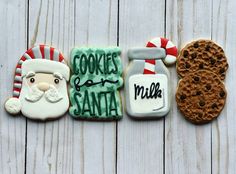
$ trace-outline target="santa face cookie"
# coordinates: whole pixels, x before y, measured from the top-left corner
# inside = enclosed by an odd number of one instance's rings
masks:
[[[116,47],[114,48],[74,48],[71,53],[71,57],[70,61],[73,74],[72,75],[70,81],[71,87],[70,92],[70,96],[71,106],[69,110],[70,115],[75,118],[84,119],[88,119],[92,120],[96,119],[103,120],[113,120],[120,119],[122,116],[121,98],[118,89],[123,85],[122,72],[122,66],[120,56],[120,49]]]
[[[66,64],[64,58],[60,52],[54,48],[43,45],[39,45],[41,46],[36,46],[28,50],[21,58],[17,65],[14,79],[13,90],[13,97],[8,99],[5,104],[5,110],[11,114],[19,114],[20,112],[25,116],[32,119],[44,120],[49,119],[54,119],[63,115],[68,110],[69,106],[69,101],[67,89],[67,82],[69,79],[70,72],[69,68]]]
[[[156,38],[147,43],[147,47],[153,47],[151,48],[133,48],[128,51],[128,57],[133,60],[128,69],[125,80],[126,104],[126,108],[127,112],[131,117],[138,118],[158,118],[164,116],[169,112],[170,106],[170,99],[171,95],[170,86],[170,75],[168,70],[162,61],[162,60],[167,64],[171,64],[175,63],[177,54],[177,48],[169,40],[162,38]]]

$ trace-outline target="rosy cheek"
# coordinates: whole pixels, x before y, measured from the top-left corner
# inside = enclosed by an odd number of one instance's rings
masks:
[[[33,86],[33,84],[31,82],[27,81],[27,83],[29,86]]]
[[[34,86],[33,85],[37,84],[37,82],[35,78],[34,79],[33,81],[32,78],[27,78],[29,79],[25,79],[27,80],[27,84],[30,86]]]

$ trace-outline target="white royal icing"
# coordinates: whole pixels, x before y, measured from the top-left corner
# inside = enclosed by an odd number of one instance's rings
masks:
[[[5,108],[7,112],[14,115],[15,114],[16,114],[20,113],[21,109],[21,103],[19,99],[17,98],[9,98],[5,103]]]
[[[129,85],[130,105],[130,109],[132,113],[137,114],[157,113],[158,115],[158,112],[167,112],[168,110],[168,80],[166,75],[164,74],[145,75],[141,74],[136,74],[138,75],[133,75],[129,78],[128,87]]]
[[[172,55],[167,55],[163,60],[165,63],[166,64],[170,65],[175,63],[176,61],[176,57]]]
[[[69,67],[65,64],[55,61],[53,61],[45,59],[39,59],[35,58],[37,59],[33,59],[25,61],[22,65],[22,76],[25,76],[29,71],[38,72],[47,73],[51,73],[58,72],[62,74],[64,78],[68,81],[70,76],[70,71]]]
[[[29,92],[31,89],[27,83],[25,79],[23,79],[22,89],[20,95],[20,99],[22,106],[21,111],[23,115],[29,118],[43,120],[57,118],[65,114],[69,107],[69,100],[67,90],[67,84],[65,79],[63,77],[63,80],[61,80],[59,85],[57,89],[60,94],[60,95],[55,92],[50,92],[51,88],[43,94],[40,99],[34,102],[27,100],[26,98],[29,94]]]
[[[38,89],[37,86],[38,85],[33,85],[35,86],[32,86],[30,91],[29,94],[26,95],[25,99],[29,101],[30,102],[36,102],[41,99],[42,95],[43,97],[44,92]]]
[[[55,103],[61,100],[62,99],[64,98],[59,94],[59,93],[57,89],[52,85],[51,84],[49,90],[45,92],[45,97],[48,102]]]

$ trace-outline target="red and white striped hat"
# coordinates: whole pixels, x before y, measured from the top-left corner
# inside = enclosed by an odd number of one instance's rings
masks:
[[[61,73],[64,78],[68,81],[69,79],[70,71],[68,66],[67,66],[63,56],[58,50],[52,47],[44,45],[40,45],[32,48],[31,48],[25,52],[18,62],[16,66],[13,88],[13,97],[8,99],[5,104],[5,107],[8,112],[12,114],[16,114],[20,112],[21,108],[21,105],[19,99],[18,99],[20,95],[22,84],[22,80],[25,75],[29,72],[31,71],[36,72],[41,72],[52,73],[57,72]]]

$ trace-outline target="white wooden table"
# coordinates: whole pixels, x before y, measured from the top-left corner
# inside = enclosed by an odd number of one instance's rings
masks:
[[[236,174],[236,94],[235,90],[236,80],[235,76],[236,72],[236,0],[231,0],[110,0],[0,0],[0,98],[1,102],[0,117],[0,174],[119,174],[203,174]],[[144,46],[146,41],[157,36],[165,36],[174,42],[180,49],[186,42],[200,38],[208,38],[216,41],[224,48],[228,58],[229,68],[225,82],[228,92],[227,103],[220,117],[211,124],[200,126],[195,126],[184,120],[182,116],[177,109],[175,100],[173,95],[171,112],[164,119],[153,121],[133,121],[125,115],[120,122],[91,122],[74,120],[68,115],[59,120],[43,123],[35,122],[21,117],[12,117],[5,113],[3,107],[5,99],[12,94],[12,87],[14,67],[22,54],[27,48],[35,44],[44,43],[51,45],[61,50],[68,59],[71,48],[75,46],[114,46],[118,45],[123,49],[122,57],[124,68],[128,65],[126,54],[127,49],[134,46]],[[175,67],[171,67],[172,90],[174,93],[178,80]]]

